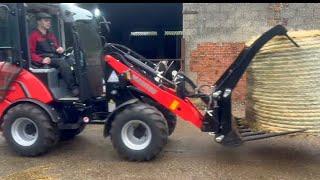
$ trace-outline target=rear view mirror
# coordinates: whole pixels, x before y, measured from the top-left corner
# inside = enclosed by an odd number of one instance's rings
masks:
[[[100,32],[105,32],[106,34],[110,33],[110,28],[109,24],[111,24],[111,22],[107,21],[104,17],[101,12],[97,7],[95,10],[94,8],[94,15],[96,19],[98,24],[99,24]]]
[[[110,26],[108,26],[112,23],[108,21],[106,21],[106,20],[102,15],[101,17],[102,21],[99,23],[100,25],[101,30],[105,31],[107,34],[110,33]]]

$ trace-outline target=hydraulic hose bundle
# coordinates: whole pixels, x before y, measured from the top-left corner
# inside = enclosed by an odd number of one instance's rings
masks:
[[[315,30],[311,31],[300,31],[288,32],[289,36],[300,45],[300,48],[295,47],[285,36],[279,36],[275,37],[264,46],[254,58],[248,70],[248,89],[246,109],[246,118],[251,126],[257,129],[275,132],[279,132],[303,129],[309,129],[305,132],[316,134],[320,134],[320,31]],[[248,42],[247,45],[249,45],[253,42]]]

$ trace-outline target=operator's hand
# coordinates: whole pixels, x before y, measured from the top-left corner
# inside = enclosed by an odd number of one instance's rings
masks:
[[[45,57],[42,61],[42,63],[46,64],[50,64],[51,62],[51,61],[50,57]]]
[[[56,49],[56,52],[60,54],[62,54],[64,52],[64,48],[60,47]]]

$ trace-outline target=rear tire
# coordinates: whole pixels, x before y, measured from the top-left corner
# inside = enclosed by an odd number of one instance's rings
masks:
[[[113,120],[110,133],[112,142],[114,147],[120,156],[127,159],[131,161],[147,161],[152,159],[159,154],[167,142],[168,134],[168,128],[167,123],[163,115],[155,108],[146,104],[138,103],[140,104],[136,104],[130,105],[125,109],[117,114]]]
[[[73,139],[74,137],[78,135],[85,129],[86,125],[84,122],[83,125],[82,123],[78,129],[76,129],[60,130],[60,141],[65,141]]]
[[[9,145],[9,147],[19,154],[23,156],[38,156],[45,153],[57,143],[59,137],[57,127],[51,120],[45,111],[38,106],[30,103],[23,103],[15,106],[8,110],[4,117],[3,128],[3,134],[5,138]]]

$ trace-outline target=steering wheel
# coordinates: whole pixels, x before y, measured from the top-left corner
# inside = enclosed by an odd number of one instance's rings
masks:
[[[64,51],[63,55],[66,57],[67,57],[68,63],[72,66],[76,65],[75,64],[74,53],[74,48],[73,47],[69,47]],[[68,58],[69,57],[74,57],[72,58]]]
[[[69,47],[64,51],[63,55],[65,56],[69,56],[73,54],[74,50],[74,48],[73,47]]]

